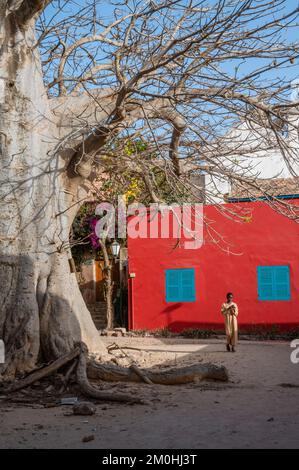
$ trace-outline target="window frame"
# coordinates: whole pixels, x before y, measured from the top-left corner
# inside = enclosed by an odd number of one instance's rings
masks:
[[[258,265],[257,268],[257,284],[258,300],[263,302],[264,301],[272,301],[285,302],[291,300],[291,286],[290,265]],[[278,282],[275,278],[280,268],[284,268],[287,274],[287,282]],[[262,282],[261,277],[264,270],[268,270],[271,274],[271,283]],[[263,295],[262,290],[263,286],[267,285],[267,284],[271,286],[272,292],[271,296],[267,295]],[[286,293],[283,297],[277,293],[278,285],[286,287]]]
[[[166,303],[192,303],[196,302],[196,285],[195,268],[172,268],[168,269],[165,269],[164,275],[165,289],[165,297]],[[169,284],[169,275],[174,272],[179,273],[180,275],[180,281],[178,284],[178,292],[177,297],[169,296],[169,288],[171,287]],[[182,272],[188,272],[192,273],[192,292],[191,296],[184,296],[183,290],[182,279]]]

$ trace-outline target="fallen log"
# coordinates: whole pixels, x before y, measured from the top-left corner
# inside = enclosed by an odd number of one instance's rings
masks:
[[[208,363],[204,364],[198,364],[177,368],[154,370],[141,370],[149,379],[153,383],[167,385],[171,385],[184,384],[204,379],[222,381],[228,381],[228,370],[223,366],[219,366]],[[87,373],[89,378],[94,379],[98,379],[106,381],[131,381],[135,382],[142,381],[140,377],[135,371],[111,364],[103,364],[95,362],[90,362],[87,366]]]

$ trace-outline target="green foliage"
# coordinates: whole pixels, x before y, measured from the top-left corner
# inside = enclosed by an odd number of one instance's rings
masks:
[[[91,234],[91,229],[89,223],[89,221],[93,218],[95,213],[96,203],[89,202],[82,205],[77,214],[73,222],[72,227],[72,232],[73,240],[81,240],[87,237]]]
[[[208,330],[195,328],[187,328],[181,331],[180,335],[186,338],[199,338],[203,339],[208,338],[215,337],[219,334],[223,334],[223,331]]]
[[[245,339],[265,341],[270,340],[281,340],[290,341],[299,337],[299,327],[293,329],[288,331],[281,331],[278,325],[272,325],[271,327],[258,325],[258,326],[253,325],[251,328],[240,328],[239,335],[240,339],[244,338]],[[178,337],[183,337],[187,339],[203,339],[216,338],[219,336],[224,337],[224,330],[215,330],[195,328],[187,328],[178,333],[173,332],[167,327],[151,330],[146,329],[138,330],[134,330],[133,333],[137,336],[143,337],[148,336],[165,338]]]
[[[177,333],[172,332],[168,327],[163,327],[165,328],[160,328],[153,330],[144,329],[136,330],[133,331],[134,335],[143,337],[150,336],[155,337],[159,337],[168,338],[177,336]]]
[[[283,340],[290,341],[299,337],[299,327],[294,327],[293,329],[286,331],[282,331],[278,325],[275,324],[270,326],[266,325],[265,326],[261,325],[254,325],[249,328],[240,328],[240,336],[245,335],[257,340]]]
[[[92,229],[90,225],[90,221],[94,218],[96,203],[89,202],[82,205],[77,214],[73,222],[70,237],[70,241],[72,248],[72,255],[74,259],[76,266],[78,266],[84,261],[89,258],[100,259],[101,255],[99,250],[95,250],[92,246],[91,239]]]
[[[169,327],[164,327],[162,328],[156,329],[152,332],[155,337],[158,337],[169,338],[177,335],[168,328]]]
[[[131,139],[127,140],[124,147],[124,151],[127,156],[131,156],[135,154],[138,154],[145,151],[148,147],[147,143],[140,139],[130,140]]]

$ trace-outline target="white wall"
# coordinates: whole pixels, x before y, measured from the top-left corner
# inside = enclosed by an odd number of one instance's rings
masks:
[[[262,179],[277,178],[288,178],[299,174],[299,144],[297,130],[291,127],[288,133],[282,136],[285,147],[285,154],[290,162],[289,166],[278,146],[274,135],[271,131],[249,128],[248,124],[242,124],[238,129],[234,129],[224,137],[220,154],[227,156],[219,157],[219,161],[224,166],[237,174],[249,177]],[[209,196],[210,202],[223,202],[223,195],[230,193],[231,189],[231,185],[228,178],[206,175],[206,191]],[[229,153],[229,148],[233,149],[231,155]]]

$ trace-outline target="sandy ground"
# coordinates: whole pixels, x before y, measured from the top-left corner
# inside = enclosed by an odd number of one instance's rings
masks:
[[[97,413],[93,416],[68,416],[71,407],[65,406],[50,408],[13,405],[0,400],[0,448],[45,448],[146,449],[155,448],[159,449],[243,448],[299,448],[299,364],[295,365],[290,362],[291,345],[286,342],[261,342],[241,341],[235,354],[226,352],[222,340],[201,340],[134,338],[105,338],[105,342],[142,348],[143,352],[125,351],[135,356],[142,367],[183,365],[200,361],[226,365],[230,374],[230,380],[228,384],[209,382],[178,386],[152,386],[144,384],[133,384],[111,385],[112,387],[144,396],[150,404],[129,406],[107,403],[97,404]],[[81,439],[92,434],[95,440],[84,443]]]

